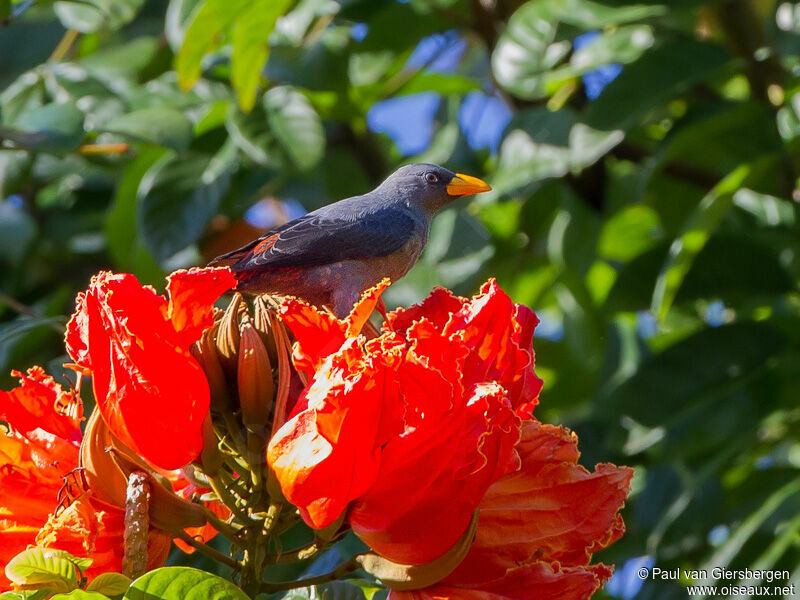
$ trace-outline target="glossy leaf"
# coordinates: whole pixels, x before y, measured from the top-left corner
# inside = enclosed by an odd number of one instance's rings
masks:
[[[323,156],[325,149],[325,136],[319,116],[306,98],[298,91],[289,87],[279,87],[269,90],[264,96],[264,106],[267,116],[267,120],[272,132],[281,144],[290,161],[298,170],[305,171],[315,166]]]
[[[230,582],[217,576],[197,569],[185,567],[163,567],[150,572],[135,580],[123,597],[127,600],[248,600],[246,595],[237,587]]]
[[[101,128],[105,131],[118,134],[134,141],[147,142],[179,151],[187,147],[192,139],[192,125],[188,118],[181,112],[167,107],[146,108],[116,117],[105,123]]]

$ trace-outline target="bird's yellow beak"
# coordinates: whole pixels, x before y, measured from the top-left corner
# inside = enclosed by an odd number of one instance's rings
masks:
[[[478,178],[463,174],[457,173],[453,178],[446,188],[448,195],[457,197],[490,191],[491,187],[485,182]]]

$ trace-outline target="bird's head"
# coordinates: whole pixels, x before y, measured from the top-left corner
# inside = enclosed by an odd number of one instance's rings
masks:
[[[480,179],[471,176],[453,172],[443,167],[434,164],[418,163],[404,166],[397,170],[384,181],[378,189],[393,200],[401,198],[411,205],[416,205],[427,213],[432,214],[459,197],[485,192],[491,189],[489,185]]]

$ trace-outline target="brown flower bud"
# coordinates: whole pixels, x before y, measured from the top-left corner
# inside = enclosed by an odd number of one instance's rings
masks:
[[[216,323],[204,332],[201,338],[191,348],[192,356],[197,360],[204,372],[209,383],[211,404],[212,409],[219,411],[230,410],[232,405],[227,383],[217,351],[215,340],[220,324]]]
[[[278,359],[274,329],[271,324],[270,313],[266,300],[262,296],[257,296],[254,301],[254,325],[256,330],[260,335],[268,354],[271,364],[276,364]]]
[[[267,352],[249,317],[245,316],[242,320],[240,327],[240,344],[238,358],[237,378],[240,404],[243,423],[248,430],[262,432],[268,424],[272,412],[274,395],[274,383],[271,363]]]
[[[239,325],[240,308],[243,304],[243,299],[241,294],[236,293],[220,321],[215,340],[220,362],[226,373],[231,376],[235,376],[237,362],[240,337],[238,323]]]

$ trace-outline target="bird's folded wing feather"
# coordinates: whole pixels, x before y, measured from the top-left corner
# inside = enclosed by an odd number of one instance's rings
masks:
[[[416,225],[414,219],[404,211],[390,208],[353,217],[312,213],[269,232],[247,247],[243,248],[238,261],[230,267],[235,272],[274,268],[316,266],[342,261],[386,256],[400,250],[414,234]]]

